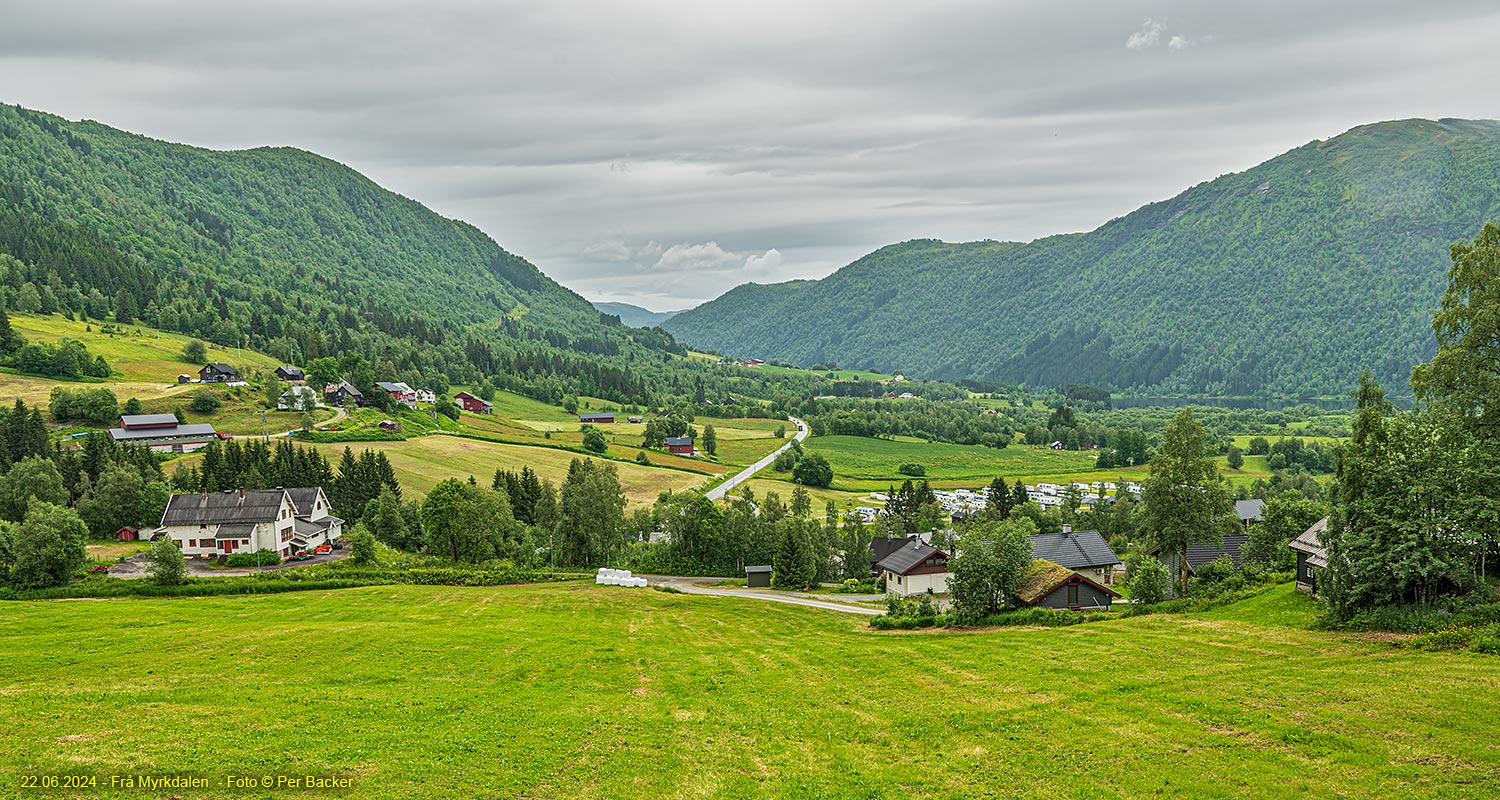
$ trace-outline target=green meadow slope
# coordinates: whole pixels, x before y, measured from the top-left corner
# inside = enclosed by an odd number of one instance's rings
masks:
[[[504,588],[381,587],[260,597],[0,604],[0,768],[10,779],[33,772],[85,774],[189,772],[220,782],[225,774],[348,774],[359,797],[761,797],[794,798],[1482,797],[1500,794],[1500,757],[1490,731],[1500,707],[1500,671],[1488,656],[1407,652],[1384,642],[1306,630],[1312,604],[1286,587],[1212,614],[1116,620],[1059,629],[1014,629],[961,633],[876,633],[860,617],[756,601],[571,584]],[[279,793],[210,788],[192,797],[270,797]],[[143,796],[100,787],[87,796]]]

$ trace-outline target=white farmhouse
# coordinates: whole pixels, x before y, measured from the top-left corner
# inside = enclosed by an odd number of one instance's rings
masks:
[[[923,594],[947,594],[951,574],[948,565],[948,554],[920,541],[911,541],[879,561],[876,565],[885,581],[887,592],[907,597]]]
[[[267,551],[284,560],[300,550],[310,550],[324,543],[330,543],[341,536],[343,520],[329,514],[330,505],[321,487],[262,490],[230,490],[220,493],[173,494],[169,500],[158,529],[153,531],[152,538],[164,535],[174,539],[185,556],[207,556]]]

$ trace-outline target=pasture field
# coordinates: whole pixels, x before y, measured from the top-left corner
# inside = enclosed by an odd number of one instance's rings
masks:
[[[346,775],[357,783],[340,796],[379,798],[517,797],[1058,798],[1493,797],[1500,793],[1500,758],[1491,729],[1500,708],[1500,662],[1489,655],[1406,651],[1374,638],[1309,631],[1311,603],[1286,586],[1210,614],[1119,619],[1064,628],[905,633],[873,632],[861,617],[748,599],[680,595],[575,584],[476,588],[395,586],[275,595],[187,599],[4,603],[0,614],[0,770],[14,786],[22,774],[194,774],[209,780],[208,789],[170,794],[198,798],[316,796],[272,790],[223,788],[225,775]],[[108,778],[87,797],[163,796],[107,787]]]
[[[984,485],[997,476],[1012,480],[1023,475],[1072,473],[1092,471],[1096,454],[1084,451],[1053,451],[1042,446],[1014,445],[1003,448],[927,442],[907,437],[892,440],[849,436],[821,436],[809,438],[803,445],[806,450],[823,455],[833,468],[836,484],[858,490],[883,490],[892,482],[899,483],[908,477],[896,471],[900,464],[910,462],[921,464],[926,468],[925,478],[935,487]]]
[[[571,461],[585,455],[560,449],[533,447],[442,435],[434,435],[393,442],[363,442],[314,444],[335,465],[347,445],[357,454],[367,448],[385,452],[408,498],[424,495],[441,480],[451,477],[466,480],[471,474],[483,486],[488,487],[497,467],[518,471],[529,466],[541,477],[560,485],[565,478]],[[705,481],[704,474],[615,462],[622,486],[630,506],[650,505],[662,491],[691,488]]]
[[[92,354],[104,356],[114,370],[122,374],[125,381],[175,387],[178,373],[196,373],[204,364],[184,362],[181,357],[182,349],[191,338],[179,334],[162,332],[159,339],[156,331],[148,326],[138,325],[119,326],[109,322],[118,332],[109,334],[101,333],[101,323],[66,320],[59,315],[33,315],[16,313],[10,317],[13,329],[31,341],[54,343],[64,338],[71,338],[84,343]],[[238,352],[205,342],[207,346],[207,361],[230,363],[242,369],[273,369],[281,364],[271,357],[248,349]]]

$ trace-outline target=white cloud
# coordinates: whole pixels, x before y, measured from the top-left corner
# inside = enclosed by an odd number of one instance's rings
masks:
[[[722,269],[739,263],[741,258],[738,254],[722,249],[716,241],[710,241],[703,244],[680,244],[674,245],[663,252],[655,264],[656,269],[672,272],[712,270]]]
[[[1131,34],[1127,39],[1125,45],[1128,49],[1140,51],[1154,47],[1159,44],[1162,33],[1166,30],[1166,26],[1147,17],[1140,30]]]
[[[777,249],[771,248],[761,255],[751,255],[746,258],[744,266],[746,271],[759,271],[772,272],[784,263],[784,257]]]
[[[1168,41],[1167,45],[1168,49],[1175,51],[1179,51],[1193,46],[1210,44],[1214,41],[1215,37],[1211,35],[1202,36],[1195,39],[1179,35],[1173,35]]]
[[[613,262],[622,262],[630,260],[632,256],[631,250],[621,235],[615,235],[589,243],[582,251],[583,256],[602,261]]]

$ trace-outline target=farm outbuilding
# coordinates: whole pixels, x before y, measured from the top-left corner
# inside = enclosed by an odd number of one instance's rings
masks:
[[[767,588],[771,586],[772,566],[769,565],[745,566],[746,578],[746,586],[749,588]]]

